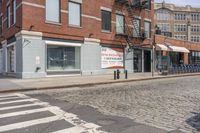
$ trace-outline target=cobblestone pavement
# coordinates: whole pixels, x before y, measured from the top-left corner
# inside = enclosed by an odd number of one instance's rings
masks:
[[[91,106],[108,115],[114,115],[126,117],[133,119],[139,123],[164,129],[168,131],[172,131],[172,130],[191,133],[195,133],[200,132],[200,85],[199,87],[200,79],[200,75],[195,77],[176,78],[170,79],[166,79],[145,81],[128,83],[124,83],[108,85],[94,86],[92,87],[76,88],[70,90],[50,91],[46,93],[59,99],[74,103]]]

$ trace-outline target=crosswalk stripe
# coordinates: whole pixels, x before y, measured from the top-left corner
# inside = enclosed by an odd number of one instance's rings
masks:
[[[32,120],[24,122],[17,123],[11,124],[10,125],[0,126],[0,132],[3,132],[13,130],[19,129],[32,126],[51,122],[58,120],[61,120],[59,116],[51,116],[53,117],[49,117],[40,119]]]
[[[53,132],[51,133],[82,133],[87,131],[82,127],[78,126],[77,126],[74,127],[65,129]]]
[[[49,104],[45,102],[41,102],[39,103],[38,101],[38,103],[24,104],[26,105],[13,106],[0,108],[0,111],[4,110],[15,109],[25,107],[29,107],[39,105],[47,105]]]
[[[12,117],[13,116],[24,115],[34,113],[45,111],[47,111],[52,108],[56,108],[52,106],[51,107],[47,107],[43,108],[35,109],[23,111],[15,112],[5,114],[1,114],[0,117],[1,118]]]
[[[12,101],[4,102],[0,102],[0,105],[13,103],[24,102],[33,101],[37,101],[38,99],[31,98],[29,99],[25,99]]]
[[[19,98],[21,97],[13,96],[15,97],[10,97],[0,98],[0,102],[2,100],[10,100],[18,98]]]
[[[0,98],[10,97],[17,96],[16,94],[9,94],[5,95],[0,95]]]

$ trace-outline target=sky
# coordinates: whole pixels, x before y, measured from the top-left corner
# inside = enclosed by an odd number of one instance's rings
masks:
[[[193,7],[199,7],[200,9],[200,0],[165,0],[166,3],[171,3],[175,4],[179,6],[191,5]],[[155,2],[163,2],[163,0],[155,0]]]

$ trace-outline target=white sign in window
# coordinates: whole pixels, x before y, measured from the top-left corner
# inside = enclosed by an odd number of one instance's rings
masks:
[[[124,66],[123,59],[124,61],[124,52],[123,48],[114,48],[102,47],[101,52],[101,68],[105,69],[108,68],[123,68]]]

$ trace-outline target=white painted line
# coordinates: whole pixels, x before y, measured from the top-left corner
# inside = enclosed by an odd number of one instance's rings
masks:
[[[10,100],[18,98],[21,98],[17,96],[12,96],[14,97],[6,97],[0,98],[0,102],[2,100]]]
[[[0,102],[0,105],[14,103],[23,102],[34,101],[38,101],[38,99],[31,98],[29,99],[18,100],[5,102]]]
[[[52,108],[48,111],[50,111],[58,116],[60,116],[68,122],[72,124],[77,127],[83,128],[86,131],[91,131],[87,133],[107,133],[100,130],[96,130],[101,127],[100,126],[93,123],[89,123],[85,121],[80,119],[77,115],[70,113],[68,113],[64,111],[57,107],[58,108]],[[65,132],[61,130],[61,132],[59,133],[69,133],[67,132]],[[73,132],[71,133],[76,133],[77,132]],[[79,133],[78,131],[77,133]],[[72,132],[69,132],[70,133]]]
[[[48,107],[36,109],[22,111],[9,113],[3,114],[0,115],[0,118],[12,117],[13,116],[24,115],[34,113],[42,112],[43,111],[47,111],[52,108],[56,108],[52,106],[53,107]]]
[[[0,95],[0,98],[10,97],[15,96],[17,95],[13,94],[6,94],[4,95]]]
[[[76,126],[77,127],[74,127],[70,128],[57,131],[51,133],[82,133],[87,131],[84,129],[84,128]]]
[[[0,132],[5,132],[7,131],[19,129],[32,126],[41,124],[46,123],[52,122],[57,120],[61,120],[59,116],[51,116],[53,117],[49,117],[40,119],[32,120],[24,122],[17,123],[11,124],[10,125],[0,126]]]
[[[15,93],[15,95],[19,96],[17,97],[26,98],[30,98],[30,97],[20,93]]]
[[[37,103],[27,104],[15,106],[5,107],[0,108],[0,111],[4,110],[15,109],[25,107],[29,107],[39,105],[48,105],[48,103],[44,102],[42,102],[38,103],[40,102]]]

